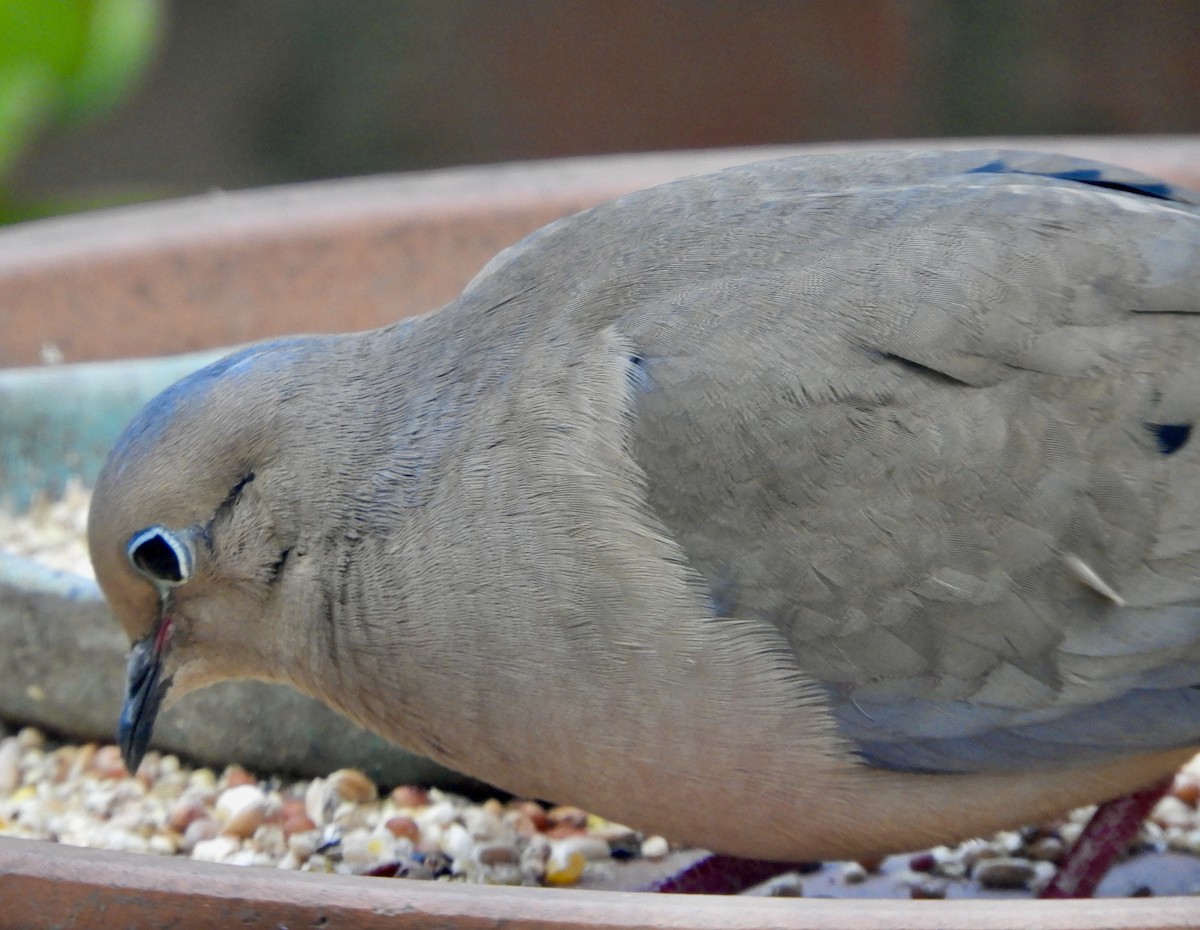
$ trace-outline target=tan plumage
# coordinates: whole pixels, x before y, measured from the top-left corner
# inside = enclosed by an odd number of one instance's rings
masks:
[[[1200,746],[1200,447],[1188,441],[1200,402],[1200,213],[1194,196],[1117,169],[1022,153],[880,153],[766,162],[648,190],[552,225],[495,259],[454,303],[434,314],[369,333],[297,338],[247,350],[180,383],[141,414],[115,449],[96,487],[89,536],[98,578],[135,647],[125,738],[128,757],[140,755],[167,679],[173,696],[229,676],[289,681],[397,742],[517,793],[579,804],[618,820],[731,854],[781,859],[864,855],[944,841],[1042,818],[1155,781]]]

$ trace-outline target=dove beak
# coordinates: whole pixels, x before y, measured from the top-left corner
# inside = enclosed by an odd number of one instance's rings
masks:
[[[132,773],[136,771],[147,749],[157,715],[171,682],[170,677],[163,677],[163,660],[171,625],[171,616],[164,615],[149,634],[133,644],[128,658],[126,690],[118,727],[118,740],[125,766]]]

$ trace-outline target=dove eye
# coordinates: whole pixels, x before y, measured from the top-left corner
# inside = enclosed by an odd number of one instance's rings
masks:
[[[182,584],[190,576],[192,565],[191,551],[187,544],[175,534],[161,526],[153,526],[137,532],[129,541],[126,551],[130,562],[138,572],[155,582],[172,586]]]

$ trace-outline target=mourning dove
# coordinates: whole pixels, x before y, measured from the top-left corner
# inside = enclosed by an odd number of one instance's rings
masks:
[[[253,346],[187,377],[149,404],[121,436],[96,484],[88,538],[98,580],[133,645],[120,739],[131,769],[144,753],[160,703],[225,678],[285,681],[401,745],[516,794],[577,804],[620,822],[733,856],[783,860],[858,857],[926,846],[1046,818],[1162,780],[1200,744],[1200,446],[1190,443],[1200,391],[1200,197],[1122,169],[1051,155],[997,152],[825,154],[758,163],[654,187],[554,223],[498,256],[443,310],[370,332],[288,338]]]

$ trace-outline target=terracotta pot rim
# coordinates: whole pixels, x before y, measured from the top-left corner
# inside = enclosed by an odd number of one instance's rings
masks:
[[[0,271],[95,253],[109,253],[234,234],[245,235],[295,220],[333,230],[343,223],[396,215],[399,205],[409,219],[450,213],[471,216],[482,210],[521,209],[532,198],[554,197],[565,201],[596,202],[625,190],[740,163],[810,153],[860,150],[914,149],[1023,148],[1077,154],[1118,163],[1153,149],[1155,162],[1184,163],[1199,171],[1200,135],[1151,135],[1143,136],[1050,136],[901,139],[667,151],[574,157],[456,167],[294,183],[188,196],[24,222],[0,230]]]
[[[1085,930],[1089,928],[1163,930],[1195,926],[1198,903],[1185,897],[1072,901],[996,900],[905,901],[762,898],[641,894],[626,892],[495,887],[454,883],[393,880],[269,870],[67,847],[31,840],[0,838],[0,886],[3,890],[5,926],[169,925],[177,928],[212,926],[213,918],[250,925],[304,925],[405,928],[432,925],[469,928],[504,926],[508,930],[554,927],[605,930],[637,928],[805,928],[809,930],[942,930],[949,926],[969,926],[977,930]]]

